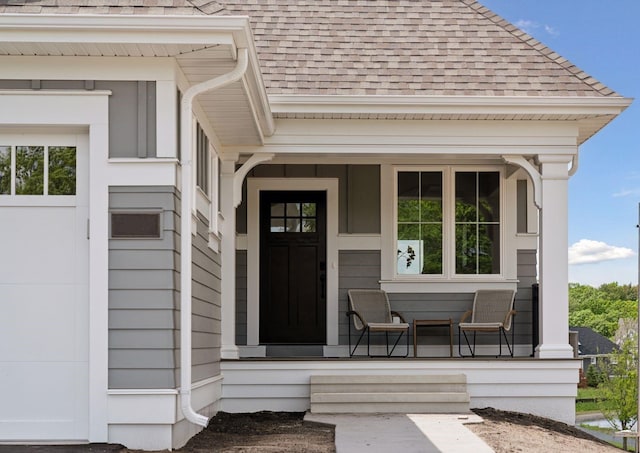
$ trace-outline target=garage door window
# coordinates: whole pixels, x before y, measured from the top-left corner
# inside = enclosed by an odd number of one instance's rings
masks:
[[[67,196],[76,194],[76,148],[60,146],[0,146],[0,195],[60,195]]]

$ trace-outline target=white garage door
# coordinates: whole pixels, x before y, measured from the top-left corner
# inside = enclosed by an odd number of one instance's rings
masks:
[[[87,167],[88,155],[79,137],[35,136],[30,138],[0,135],[0,293],[0,388],[3,396],[0,405],[0,440],[86,440],[88,436],[88,312]]]

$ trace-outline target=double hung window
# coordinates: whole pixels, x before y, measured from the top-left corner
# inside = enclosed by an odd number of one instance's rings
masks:
[[[422,276],[445,278],[501,274],[501,174],[499,170],[489,169],[469,169],[465,167],[427,167],[418,169],[397,169],[396,174],[395,238],[396,260],[395,272],[397,277]]]

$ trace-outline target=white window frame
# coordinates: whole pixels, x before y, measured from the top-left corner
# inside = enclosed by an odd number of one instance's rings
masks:
[[[382,268],[381,289],[398,293],[425,292],[471,292],[477,289],[517,288],[516,272],[506,268],[514,265],[514,258],[507,255],[517,253],[515,242],[507,240],[511,231],[515,226],[515,214],[512,220],[507,214],[508,204],[506,172],[504,166],[498,165],[383,165],[381,175],[383,212],[392,212],[388,219],[383,218],[382,241]],[[428,172],[440,170],[443,174],[443,273],[438,275],[422,274],[397,274],[397,181],[399,172]],[[455,274],[455,267],[455,190],[455,172],[499,172],[500,179],[500,274]]]
[[[220,236],[221,218],[218,193],[219,189],[220,173],[219,156],[213,144],[210,130],[206,127],[206,123],[202,123],[196,118],[194,118],[194,141],[193,152],[195,165],[193,169],[195,190],[195,209],[208,220],[209,224],[208,239],[208,245],[214,252],[219,252],[220,246]],[[204,160],[207,166],[206,173],[208,178],[206,192],[198,183],[198,176],[200,169],[196,167],[201,160],[198,157],[198,127],[202,131],[207,140],[207,154]],[[194,233],[197,228],[193,228]]]

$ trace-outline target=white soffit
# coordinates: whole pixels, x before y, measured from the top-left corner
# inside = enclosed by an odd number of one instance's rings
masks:
[[[258,64],[247,18],[230,16],[219,17],[205,16],[162,16],[34,15],[0,15],[0,56],[58,56],[175,58],[183,73],[190,84],[198,83],[228,72],[234,67],[238,47],[246,47],[254,54],[253,63]],[[251,94],[247,85],[261,83],[261,79],[250,65],[249,71],[253,81],[246,82],[240,81],[213,92],[201,94],[197,99],[210,121],[223,145],[248,145],[261,143],[263,134],[257,124],[257,118],[264,122],[265,112],[254,113],[254,107],[263,108],[269,103],[252,101],[251,95],[264,93],[264,87],[256,87]]]

